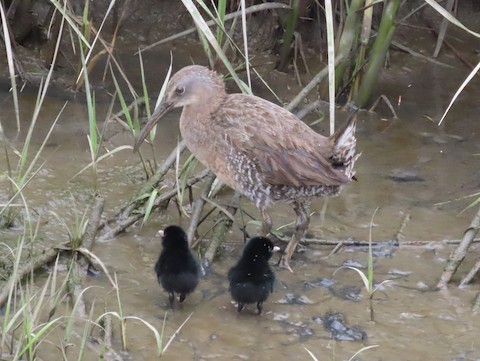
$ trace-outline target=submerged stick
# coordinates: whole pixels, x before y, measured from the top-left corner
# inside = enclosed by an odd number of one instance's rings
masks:
[[[35,257],[23,265],[18,268],[18,272],[14,275],[11,275],[7,282],[5,284],[0,292],[0,308],[2,308],[5,304],[8,299],[9,292],[12,285],[18,283],[25,277],[44,265],[53,261],[54,261],[61,249],[67,245],[63,244],[58,247],[60,248],[55,247],[44,250],[41,254]]]
[[[129,215],[125,214],[126,218],[119,217],[119,215],[114,219],[109,222],[116,224],[114,226],[110,226],[102,228],[102,233],[99,239],[102,240],[106,240],[113,239],[117,235],[136,222],[144,217],[146,211],[141,209],[136,209],[136,212]],[[152,210],[156,209],[162,205],[169,201],[178,194],[177,189],[173,189],[169,191],[164,193],[157,197],[152,208]],[[209,171],[208,169],[204,169],[204,170],[189,178],[187,182],[187,187],[192,186],[197,183],[203,179],[208,175]]]
[[[472,312],[475,314],[478,314],[480,311],[480,292],[478,292],[476,296],[476,298],[474,304],[472,308]]]
[[[187,233],[188,244],[191,246],[195,235],[196,230],[199,224],[201,215],[205,204],[206,203],[205,198],[208,197],[214,181],[216,176],[210,171],[205,182],[204,181],[204,186],[201,197],[196,200],[193,204],[190,224]]]
[[[181,141],[172,151],[170,154],[160,166],[154,175],[149,178],[147,182],[145,182],[141,189],[134,195],[128,203],[114,218],[122,218],[128,216],[136,209],[143,205],[146,201],[146,199],[141,197],[148,193],[153,189],[157,187],[159,183],[163,180],[168,171],[174,164],[177,158],[177,154],[182,154],[185,149],[186,149],[185,142]]]
[[[302,89],[290,102],[284,109],[291,111],[300,104],[303,99],[324,79],[325,79],[328,74],[328,67],[326,66]],[[337,66],[341,62],[346,59],[346,56],[340,56],[335,59],[334,65]]]
[[[477,260],[477,262],[475,264],[468,273],[462,280],[460,283],[459,288],[461,288],[465,287],[472,281],[475,276],[480,270],[480,260]]]
[[[458,247],[452,252],[447,261],[446,265],[438,283],[436,287],[439,289],[445,289],[456,271],[468,252],[468,250],[480,228],[480,207],[476,214],[469,227],[465,232],[462,240]]]
[[[93,206],[89,221],[84,235],[82,243],[82,247],[92,251],[100,222],[101,220],[101,216],[103,212],[104,208],[105,198],[99,195],[96,195],[95,200],[94,206]],[[80,263],[86,263],[86,258],[83,256],[78,259]]]
[[[225,239],[227,233],[233,225],[233,221],[232,218],[223,212],[221,212],[216,220],[212,236],[209,241],[203,258],[203,264],[206,268],[210,267],[214,259],[218,249]],[[227,210],[231,215],[234,215],[238,209],[239,206],[240,194],[236,191],[231,200]]]
[[[73,304],[75,305],[74,309],[77,316],[83,319],[88,319],[87,314],[87,307],[82,296],[84,292],[82,284],[88,272],[89,262],[87,258],[82,254],[76,251],[76,262],[73,262],[72,267],[67,284],[67,289]],[[104,206],[105,199],[98,195],[95,198],[95,202],[89,219],[87,228],[83,237],[81,246],[91,251],[93,247]]]
[[[393,237],[393,239],[374,241],[372,243],[373,246],[380,245],[384,245],[387,243],[391,243],[395,246],[410,247],[425,247],[430,246],[433,244],[438,244],[457,245],[463,241],[458,239],[428,240],[401,241],[400,244],[397,239]],[[299,243],[305,245],[311,245],[336,246],[340,244],[343,246],[368,246],[369,242],[367,240],[345,239],[325,239],[305,238]],[[287,242],[291,239],[290,238],[286,239],[281,238],[277,236],[280,241]],[[475,238],[471,243],[480,243],[480,238]]]
[[[118,224],[124,220],[130,218],[132,213],[144,205],[149,198],[143,195],[150,193],[152,189],[157,188],[159,184],[176,161],[178,153],[182,153],[186,147],[184,141],[181,141],[160,166],[154,175],[151,176],[136,193],[125,206],[112,217],[105,222],[103,222],[99,225],[99,229],[103,231],[99,239],[110,239],[105,235],[110,233],[109,224],[114,223]],[[103,228],[109,228],[106,230]]]

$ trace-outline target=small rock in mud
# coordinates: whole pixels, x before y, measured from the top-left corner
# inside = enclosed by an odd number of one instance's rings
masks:
[[[315,303],[311,300],[305,295],[302,295],[298,297],[297,301],[301,304],[313,304]]]
[[[425,316],[418,314],[411,313],[407,312],[404,312],[400,314],[400,318],[405,319],[416,319],[425,317]]]
[[[352,267],[359,268],[366,268],[359,262],[355,261],[351,259],[348,259],[343,262],[342,266]]]
[[[290,315],[290,314],[285,312],[283,313],[274,313],[273,320],[276,321],[284,321],[288,319]]]
[[[101,274],[101,271],[98,270],[92,267],[89,267],[87,270],[88,275],[91,276],[95,277]]]
[[[251,358],[247,355],[239,354],[235,354],[235,358],[242,360],[248,360]]]
[[[380,247],[382,248],[373,249],[372,252],[373,256],[378,257],[392,257],[393,253],[395,252],[396,248],[388,247]]]
[[[55,270],[59,272],[64,272],[68,270],[69,268],[69,266],[65,264],[61,263],[60,263],[55,266]]]
[[[292,293],[287,293],[284,298],[281,299],[277,301],[277,303],[282,304],[295,305],[299,305],[314,304],[314,302],[304,295],[299,296]]]
[[[461,142],[465,141],[465,138],[461,136],[454,134],[436,134],[429,132],[421,132],[420,135],[427,139],[431,140],[435,143],[439,145],[443,145],[448,143],[452,141],[457,142]]]
[[[347,325],[344,317],[341,313],[333,312],[327,312],[323,317],[319,316],[313,316],[313,321],[318,323],[323,324],[324,328],[331,333],[333,338],[338,341],[366,341],[368,338],[368,336],[364,330],[359,326],[353,326],[351,327]]]
[[[417,289],[421,291],[426,291],[430,290],[430,288],[425,282],[421,281],[420,280],[417,284]]]
[[[345,287],[338,288],[332,287],[329,289],[334,296],[345,300],[348,300],[356,302],[361,300],[361,287],[359,286],[347,286]]]
[[[306,292],[307,291],[311,289],[319,287],[328,288],[334,285],[335,283],[336,282],[328,278],[323,277],[315,280],[309,281],[304,282],[303,288]]]
[[[287,330],[287,333],[296,335],[300,340],[300,341],[304,341],[315,334],[314,330],[310,327],[309,327],[307,322],[298,322],[294,323],[289,323],[289,326]]]
[[[391,257],[396,250],[397,250],[399,245],[398,240],[394,239],[384,241],[380,241],[372,243],[372,254],[376,257]],[[365,252],[369,252],[369,247],[361,245],[356,248]],[[358,266],[353,265],[353,267],[360,268],[365,268],[367,267],[362,265]],[[349,266],[349,264],[343,264]]]
[[[303,326],[297,328],[297,334],[302,341],[303,341],[310,337],[314,335],[314,330],[311,328],[305,325],[301,325]]]
[[[405,271],[397,269],[393,269],[389,271],[388,270],[388,274],[392,275],[405,277],[410,275],[413,272],[409,271]]]
[[[394,169],[389,175],[388,177],[394,181],[397,182],[421,182],[425,181],[425,179],[418,175],[418,170],[414,169]]]

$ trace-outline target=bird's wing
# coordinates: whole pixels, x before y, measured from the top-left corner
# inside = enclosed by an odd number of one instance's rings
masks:
[[[347,177],[340,171],[333,168],[332,164],[325,159],[322,155],[317,152],[312,152],[304,148],[293,148],[287,149],[279,147],[274,148],[263,145],[258,145],[245,154],[253,159],[260,169],[265,178],[265,181],[273,185],[289,185],[297,187],[301,186],[318,185],[322,185],[331,186],[344,184],[348,182]]]
[[[231,122],[226,132],[231,144],[233,156],[245,157],[256,166],[266,182],[272,185],[288,185],[297,187],[301,186],[318,185],[334,186],[347,183],[349,180],[340,167],[336,169],[328,159],[331,155],[333,147],[332,140],[317,133],[285,109],[259,98],[244,95],[240,95],[242,101],[251,100],[249,112],[237,113],[234,118],[239,121]]]

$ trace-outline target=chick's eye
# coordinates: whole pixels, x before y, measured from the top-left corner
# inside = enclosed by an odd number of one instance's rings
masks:
[[[178,95],[182,95],[185,91],[185,87],[181,86],[180,86],[175,89],[175,93]]]

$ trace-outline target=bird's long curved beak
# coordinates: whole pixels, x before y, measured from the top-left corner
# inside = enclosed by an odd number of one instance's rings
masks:
[[[164,115],[170,111],[173,107],[173,103],[167,101],[163,101],[158,107],[154,113],[150,118],[145,125],[141,130],[138,136],[134,145],[133,152],[137,152],[144,140],[153,128]]]

